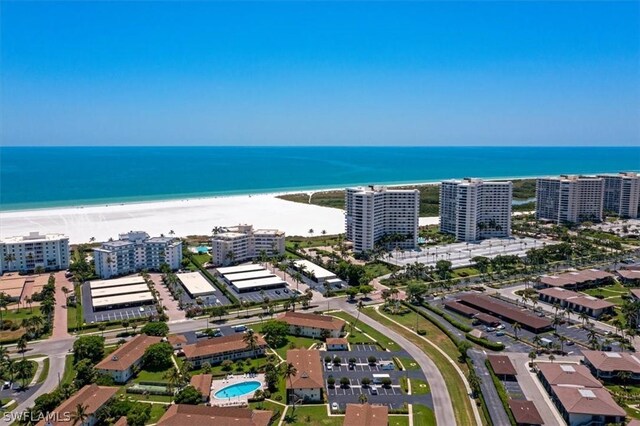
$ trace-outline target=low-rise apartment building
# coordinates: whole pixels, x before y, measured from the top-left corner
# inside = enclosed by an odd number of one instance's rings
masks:
[[[157,423],[157,426],[203,426],[207,425],[228,426],[268,426],[273,415],[273,411],[263,410],[252,410],[247,408],[229,407],[217,407],[201,405],[173,404],[167,410]]]
[[[345,326],[345,322],[339,318],[328,316],[288,311],[277,318],[285,322],[289,325],[289,334],[317,338],[327,337],[330,338],[336,338],[340,337]]]
[[[512,191],[512,182],[508,181],[501,182],[467,178],[462,180],[451,180],[442,182],[440,188],[440,232],[454,234],[458,241],[472,242],[488,238],[510,237],[511,233]]]
[[[181,354],[196,368],[200,368],[202,364],[206,362],[212,365],[216,365],[226,360],[230,360],[234,361],[239,359],[254,358],[265,355],[267,344],[261,335],[256,334],[257,339],[255,348],[251,349],[249,345],[245,340],[245,333],[236,333],[232,335],[209,339],[201,340],[196,343],[182,346]]]
[[[540,300],[550,304],[557,304],[562,307],[577,313],[583,312],[595,319],[604,314],[610,314],[614,312],[615,304],[604,300],[582,294],[569,290],[557,287],[551,287],[537,291]]]
[[[216,266],[223,266],[255,259],[263,254],[268,256],[284,254],[285,248],[285,232],[273,229],[253,229],[253,225],[238,225],[238,226],[223,228],[223,231],[217,233],[212,237],[211,244],[212,264]]]
[[[303,402],[322,402],[322,393],[324,388],[323,369],[320,357],[320,353],[318,350],[296,349],[287,351],[287,362],[293,365],[296,370],[296,374],[286,381],[287,399],[288,404]]]
[[[98,248],[94,249],[94,262],[96,273],[102,279],[138,272],[142,270],[160,270],[163,264],[174,270],[180,269],[182,259],[182,243],[180,239],[171,237],[150,237],[146,232],[138,231],[128,233],[120,234],[119,239],[105,242]]]
[[[622,372],[630,373],[630,380],[635,381],[640,381],[640,360],[634,353],[616,352],[605,352],[601,351],[581,350],[584,357],[584,363],[590,370],[594,376],[603,380],[610,381],[619,380],[619,374]]]
[[[614,276],[608,272],[594,269],[568,272],[558,275],[550,275],[542,276],[536,284],[536,287],[543,288],[555,287],[575,290],[605,284],[612,283]]]
[[[47,234],[41,234],[38,232],[30,232],[29,235],[11,237],[0,240],[0,275],[8,271],[33,272],[37,269],[41,268],[45,271],[52,271],[66,269],[69,267],[69,239],[66,235],[53,233]]]
[[[343,426],[387,426],[389,422],[388,417],[388,407],[385,405],[372,405],[368,403],[363,404],[347,404],[346,409]]]
[[[36,426],[67,426],[73,424],[77,426],[92,426],[98,423],[98,418],[96,415],[99,409],[106,405],[115,395],[120,388],[114,387],[99,386],[95,384],[91,384],[85,386],[63,402],[50,413],[47,418],[40,420]],[[79,405],[83,406],[87,417],[83,420],[73,423],[71,417]]]
[[[134,375],[134,370],[140,368],[142,364],[142,358],[146,349],[153,344],[163,341],[161,337],[151,336],[140,334],[130,340],[117,349],[110,355],[95,366],[96,371],[109,376],[113,378],[114,382],[120,384],[125,383]]]
[[[209,402],[212,386],[213,376],[210,374],[199,374],[191,377],[190,381],[190,385],[194,387],[202,396],[202,402]]]

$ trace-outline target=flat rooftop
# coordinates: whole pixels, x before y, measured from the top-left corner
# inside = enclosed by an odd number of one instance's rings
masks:
[[[247,272],[232,274],[228,276],[224,277],[233,283],[240,281],[255,279],[275,277],[275,274],[265,269],[265,270]]]
[[[307,260],[298,260],[294,262],[297,268],[304,268],[307,272],[312,273],[317,279],[321,279],[332,278],[336,277],[336,274]]]
[[[189,273],[176,274],[178,278],[188,292],[193,296],[207,295],[215,293],[215,289],[213,285],[199,272],[193,272]]]
[[[223,275],[227,275],[240,273],[247,272],[265,270],[264,266],[257,264],[250,264],[248,265],[240,265],[236,266],[224,267],[217,268],[217,272]]]
[[[98,280],[90,282],[90,287],[93,291],[93,289],[113,287],[144,283],[145,283],[144,278],[138,275],[138,276],[118,278],[109,280]]]
[[[232,282],[233,286],[240,290],[240,289],[257,288],[267,286],[274,286],[280,284],[284,286],[286,284],[281,278],[273,276],[275,277],[271,277],[259,279],[247,280],[235,282],[235,281]]]
[[[119,305],[129,303],[139,303],[150,302],[154,300],[153,295],[148,291],[144,293],[129,294],[94,298],[92,299],[93,307],[100,307],[114,305]]]
[[[129,294],[145,292],[149,292],[149,287],[145,284],[134,284],[134,285],[92,289],[91,294],[92,298],[112,296],[116,295],[125,294]]]
[[[38,232],[30,232],[30,234],[25,236],[18,236],[8,237],[0,240],[0,242],[8,244],[21,243],[36,243],[54,241],[68,239],[67,235],[55,233],[45,234],[41,234]]]

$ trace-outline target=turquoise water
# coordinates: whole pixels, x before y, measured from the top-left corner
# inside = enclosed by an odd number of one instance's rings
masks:
[[[205,246],[199,246],[195,248],[197,249],[198,254],[207,254],[208,252],[208,248]]]
[[[332,188],[363,184],[390,184],[432,182],[450,178],[473,177],[495,178],[506,177],[528,177],[566,173],[593,173],[640,169],[640,147],[594,148],[568,147],[279,147],[1,147],[0,152],[0,210],[113,203],[222,195],[262,193],[304,189]]]
[[[257,381],[247,381],[245,382],[237,383],[226,387],[218,391],[214,395],[214,397],[219,399],[230,398],[241,396],[254,392],[261,387],[261,383]]]

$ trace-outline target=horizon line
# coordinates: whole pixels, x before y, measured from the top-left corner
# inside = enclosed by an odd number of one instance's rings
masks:
[[[0,149],[5,148],[235,148],[239,147],[248,148],[347,148],[640,148],[640,145],[293,145],[295,144],[269,145],[241,144],[235,145],[173,145],[169,144],[151,145],[7,145],[0,145]]]

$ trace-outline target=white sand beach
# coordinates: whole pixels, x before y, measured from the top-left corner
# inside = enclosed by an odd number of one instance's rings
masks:
[[[118,234],[132,230],[143,230],[151,235],[168,234],[172,229],[176,236],[199,235],[209,235],[214,226],[229,226],[247,223],[259,228],[274,228],[284,230],[287,235],[307,235],[310,228],[314,229],[316,236],[324,229],[329,235],[344,232],[344,214],[342,210],[290,202],[276,198],[276,194],[201,198],[152,202],[27,210],[20,211],[0,212],[0,237],[25,235],[32,231],[38,231],[44,233],[62,233],[68,235],[72,243],[88,242],[92,236],[98,241],[105,241],[110,238],[117,238]]]

